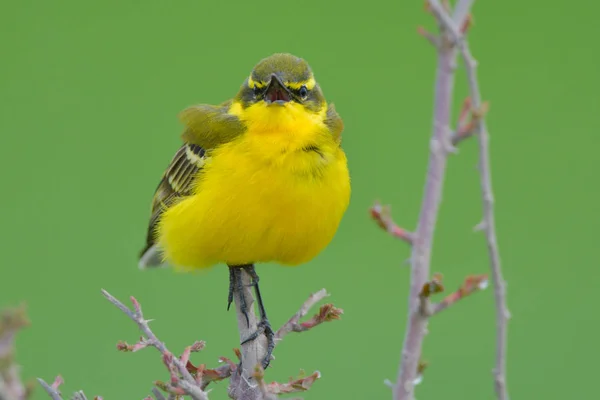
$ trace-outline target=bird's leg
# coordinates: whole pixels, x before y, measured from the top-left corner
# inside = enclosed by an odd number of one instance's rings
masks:
[[[256,272],[253,264],[241,267],[252,277],[252,285],[254,286],[260,315],[260,320],[257,331],[244,340],[241,344],[243,344],[256,339],[260,334],[264,333],[267,339],[267,353],[262,363],[264,368],[266,369],[270,363],[272,352],[275,346],[274,337],[274,332],[267,317],[265,308],[262,299],[259,287],[259,277]]]
[[[247,324],[249,328],[249,321],[247,305],[245,297],[243,293],[242,268],[239,266],[229,266],[230,277],[230,281],[228,297],[228,303],[227,310],[229,310],[233,299],[234,290],[238,292],[240,301],[240,310],[245,317]]]
[[[236,268],[230,266],[229,269],[229,284],[228,299],[227,310],[228,312],[233,301],[234,288],[234,284],[236,279],[234,268]]]

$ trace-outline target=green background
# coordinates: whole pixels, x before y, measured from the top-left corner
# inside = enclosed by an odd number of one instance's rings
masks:
[[[417,25],[434,26],[421,1],[320,2],[87,1],[6,1],[0,13],[0,159],[2,175],[1,222],[0,307],[26,301],[33,324],[18,337],[18,357],[25,378],[65,376],[65,394],[78,389],[109,399],[143,398],[154,380],[168,378],[157,352],[149,350],[127,355],[114,350],[118,339],[136,341],[138,329],[99,294],[103,287],[122,300],[135,294],[156,332],[176,354],[196,339],[207,340],[207,349],[192,360],[215,366],[219,355],[231,356],[237,341],[235,314],[226,312],[227,269],[221,266],[202,274],[184,275],[167,270],[142,272],[137,269],[137,255],[144,238],[151,196],[161,174],[179,144],[180,126],[175,114],[192,103],[218,103],[234,95],[256,62],[274,52],[291,52],[309,60],[329,101],[334,102],[345,121],[344,141],[353,180],[353,201],[334,241],[316,260],[296,269],[261,265],[261,286],[273,325],[280,326],[312,292],[324,287],[333,295],[328,299],[346,310],[343,319],[302,335],[291,335],[278,347],[267,379],[283,380],[303,369],[323,374],[305,399],[383,399],[392,397],[383,379],[395,380],[406,317],[409,270],[403,265],[410,248],[381,232],[368,218],[368,208],[376,198],[393,205],[394,217],[407,227],[415,226],[422,194],[431,125],[435,52],[416,32]],[[597,2],[574,5],[559,1],[509,1],[478,1],[471,38],[473,53],[479,61],[483,96],[491,102],[489,122],[499,238],[512,315],[509,333],[508,380],[513,399],[587,398],[597,392],[599,315],[597,290],[598,267],[600,104],[599,96]],[[431,365],[418,389],[418,399],[493,399],[494,325],[493,294],[488,289],[433,319],[423,353]],[[434,249],[432,270],[443,272],[447,287],[456,288],[466,274],[487,272],[488,262],[483,235],[471,232],[481,215],[476,141],[467,141],[451,159]],[[455,109],[467,93],[463,69],[458,69]],[[212,386],[211,399],[226,399],[225,383]],[[46,398],[38,388],[34,399]]]

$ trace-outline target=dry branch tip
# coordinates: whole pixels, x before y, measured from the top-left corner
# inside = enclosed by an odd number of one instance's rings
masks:
[[[391,214],[391,206],[387,205],[383,206],[378,202],[376,202],[370,209],[370,217],[376,222],[379,227],[393,236],[404,241],[409,244],[412,244],[414,240],[414,234],[398,226],[393,220]]]

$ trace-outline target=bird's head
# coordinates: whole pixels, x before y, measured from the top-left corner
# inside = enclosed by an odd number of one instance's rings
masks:
[[[263,59],[255,66],[250,75],[244,82],[233,103],[236,114],[246,121],[251,121],[276,124],[301,120],[306,119],[322,122],[326,118],[327,104],[320,88],[315,79],[310,67],[306,61],[290,54],[279,53]]]

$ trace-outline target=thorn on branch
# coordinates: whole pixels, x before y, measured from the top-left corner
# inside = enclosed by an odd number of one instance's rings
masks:
[[[414,240],[414,234],[398,226],[393,220],[391,216],[391,207],[388,205],[383,207],[380,203],[376,202],[370,209],[371,218],[376,222],[379,227],[393,236],[402,240],[407,243],[412,244]]]
[[[476,232],[480,232],[485,230],[486,229],[486,225],[485,221],[481,221],[473,227],[473,231]]]

